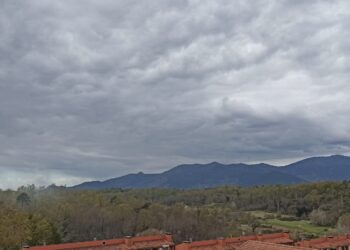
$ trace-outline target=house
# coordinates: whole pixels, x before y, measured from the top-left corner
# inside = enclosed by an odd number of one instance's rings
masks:
[[[84,242],[70,243],[51,245],[43,246],[27,247],[26,250],[175,250],[175,246],[171,235],[167,234],[162,235],[148,236],[130,237],[126,237],[118,239],[102,240],[90,241]]]
[[[313,249],[326,250],[350,250],[350,234],[346,234],[348,235],[344,235],[334,236],[324,237],[308,240],[300,241],[295,244],[297,246],[315,248]]]
[[[312,248],[307,248],[294,246],[288,245],[279,244],[267,242],[257,241],[246,241],[246,242],[240,245],[237,249],[238,250],[312,250]]]
[[[247,236],[236,237],[226,238],[222,238],[215,240],[198,241],[192,242],[185,242],[176,246],[176,250],[235,250],[239,246],[245,242],[253,240],[254,241],[268,242],[272,243],[288,245],[292,245],[295,241],[291,240],[288,233],[275,233],[273,234],[267,234]]]

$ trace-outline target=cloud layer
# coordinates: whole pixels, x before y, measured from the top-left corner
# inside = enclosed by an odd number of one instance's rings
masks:
[[[41,0],[25,1],[1,0],[0,8],[0,188],[15,187],[22,184],[71,184],[90,179],[102,179],[138,171],[157,172],[181,163],[217,161],[226,162],[256,161],[281,162],[286,159],[317,155],[350,152],[350,56],[350,1],[208,1],[204,0],[184,1],[88,0],[54,1]]]

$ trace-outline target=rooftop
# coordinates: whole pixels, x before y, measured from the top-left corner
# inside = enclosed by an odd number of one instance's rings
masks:
[[[166,245],[169,246],[174,246],[174,244],[171,235],[156,235],[154,236],[125,237],[118,239],[101,240],[91,241],[72,243],[58,244],[54,245],[40,246],[30,247],[26,249],[31,250],[65,250],[85,248],[97,248],[109,246],[118,246],[118,249],[132,250],[141,249],[156,248],[160,248]]]
[[[239,246],[237,249],[238,250],[311,250],[311,248],[298,247],[294,246],[279,244],[272,243],[268,242],[254,241],[247,241]]]
[[[199,241],[191,242],[185,242],[176,246],[176,250],[215,250],[230,249],[234,249],[238,246],[245,242],[250,240],[257,241],[267,242],[281,244],[291,244],[294,242],[290,238],[288,233],[275,233],[273,234],[267,234],[257,235],[245,236],[237,237],[225,238],[214,240]]]
[[[296,243],[297,246],[308,247],[317,248],[315,249],[333,248],[337,248],[343,246],[349,246],[350,244],[350,234],[346,234],[348,235],[343,235],[331,237],[323,237],[315,239],[301,241]]]

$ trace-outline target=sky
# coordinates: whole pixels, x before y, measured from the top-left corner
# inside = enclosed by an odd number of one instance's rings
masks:
[[[350,153],[350,1],[260,0],[163,0],[159,1],[151,0],[34,0],[28,1],[0,0],[0,188],[14,188],[26,184],[47,185],[72,185],[88,180],[101,180],[141,171],[148,173],[160,172],[182,163],[205,163],[215,161],[224,163],[251,162],[266,162],[280,165],[310,156]]]

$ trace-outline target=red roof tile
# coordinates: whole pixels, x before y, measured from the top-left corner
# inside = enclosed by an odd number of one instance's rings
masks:
[[[38,246],[27,248],[29,250],[64,250],[77,249],[90,248],[88,249],[95,248],[105,248],[109,246],[114,246],[118,249],[128,250],[133,249],[131,250],[150,248],[160,248],[166,245],[171,246],[175,246],[170,235],[157,235],[155,236],[143,236],[117,239],[103,240],[82,242],[51,245],[43,246]]]
[[[297,246],[310,247],[318,249],[331,248],[337,248],[343,246],[349,246],[350,244],[350,236],[349,234],[347,235],[343,235],[331,237],[323,237],[315,239],[301,241],[296,243]]]
[[[273,234],[268,234],[256,235],[236,237],[219,239],[215,240],[197,241],[189,243],[183,243],[176,246],[176,250],[221,250],[234,249],[238,246],[247,241],[252,240],[259,241],[276,243],[283,244],[291,244],[294,242],[289,237],[289,233],[275,233]]]
[[[307,248],[292,246],[288,245],[278,244],[268,242],[256,241],[247,241],[239,246],[238,248],[237,246],[237,250],[309,250],[312,248]]]

